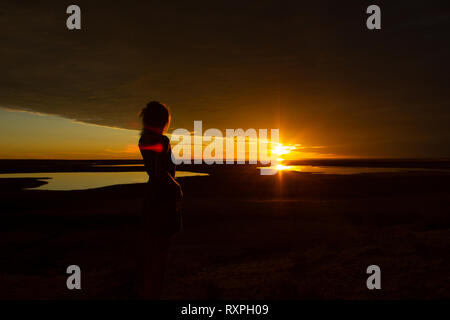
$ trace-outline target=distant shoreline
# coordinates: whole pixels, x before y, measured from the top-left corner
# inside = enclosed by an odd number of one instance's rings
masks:
[[[144,171],[142,160],[56,160],[0,159],[0,173],[28,173],[61,172],[129,172]],[[450,169],[450,159],[383,159],[379,158],[369,159],[355,159],[315,159],[293,160],[284,160],[282,164],[289,165],[335,166],[344,167],[360,167],[383,168],[406,168],[439,169]],[[189,165],[183,164],[177,167],[181,170],[196,172],[210,172],[213,170],[217,170],[233,168],[241,168],[260,167],[261,165],[240,164],[206,165],[208,164],[194,165]]]

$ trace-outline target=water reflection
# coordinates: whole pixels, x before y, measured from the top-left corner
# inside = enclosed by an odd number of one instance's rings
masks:
[[[48,190],[80,190],[89,189],[121,184],[145,183],[148,179],[147,175],[144,171],[132,172],[68,172],[46,173],[22,173],[0,174],[0,178],[34,178],[48,183],[29,189]],[[331,166],[295,165],[284,165],[278,162],[277,166],[259,168],[262,170],[275,170],[279,172],[291,171],[298,172],[316,174],[334,174],[343,175],[369,173],[388,173],[420,171],[450,171],[445,169],[401,168],[369,167]],[[176,171],[176,177],[201,176],[206,176],[209,174],[184,171]],[[130,165],[110,165],[112,167],[118,166],[123,167]],[[132,165],[130,166],[143,166],[141,165]]]
[[[323,166],[301,165],[287,165],[279,164],[273,167],[269,167],[261,168],[263,170],[275,170],[280,172],[285,171],[290,171],[307,173],[320,174],[332,174],[347,175],[352,174],[375,173],[392,173],[418,171],[448,171],[441,169],[437,169],[409,168],[399,168],[377,167],[364,167],[330,166]]]
[[[48,183],[32,189],[45,190],[58,190],[62,191],[73,190],[80,190],[98,188],[113,185],[122,184],[145,183],[148,179],[147,173],[143,172],[62,172],[58,173],[24,173],[0,174],[0,178],[35,178],[42,181],[46,181]],[[183,171],[176,171],[176,177],[201,176],[205,176],[209,174]]]

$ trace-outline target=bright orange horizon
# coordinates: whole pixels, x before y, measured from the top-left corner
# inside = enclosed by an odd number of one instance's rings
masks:
[[[139,137],[140,131],[97,125],[71,120],[60,116],[5,109],[0,108],[0,132],[2,136],[0,143],[0,159],[65,159],[69,160],[86,159],[117,159],[132,160],[141,158],[137,144]],[[307,158],[334,158],[338,156],[323,152],[327,147],[305,147],[301,144],[287,145],[280,143],[273,149],[277,155],[285,160],[295,160]],[[304,150],[317,150],[317,152],[303,151]],[[203,142],[204,146],[210,144]],[[248,148],[246,158],[248,161]]]

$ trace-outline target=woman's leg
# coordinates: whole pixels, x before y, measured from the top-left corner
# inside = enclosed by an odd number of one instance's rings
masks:
[[[163,290],[164,278],[168,253],[170,242],[170,236],[150,236],[148,243],[149,250],[146,253],[142,283],[142,293],[140,298],[153,300],[160,299]]]

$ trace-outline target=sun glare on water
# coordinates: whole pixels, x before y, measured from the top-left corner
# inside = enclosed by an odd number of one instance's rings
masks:
[[[283,164],[279,164],[276,166],[276,170],[280,171],[284,170],[288,170],[289,168],[289,166],[281,165]]]

